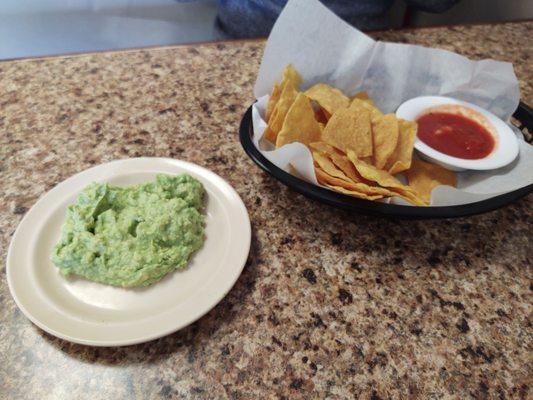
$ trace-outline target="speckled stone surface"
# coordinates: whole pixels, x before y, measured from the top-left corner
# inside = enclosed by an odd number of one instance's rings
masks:
[[[467,398],[528,398],[533,371],[531,314],[532,292],[532,195],[498,211],[475,217],[442,221],[398,221],[350,214],[305,199],[263,173],[247,158],[238,141],[237,130],[241,115],[253,99],[252,90],[264,43],[258,41],[106,53],[0,63],[0,254],[4,261],[11,236],[23,215],[44,192],[71,175],[96,164],[123,157],[158,156],[188,160],[213,170],[229,181],[241,195],[249,211],[253,229],[252,249],[244,272],[227,297],[203,318],[181,331],[150,343],[122,348],[94,348],[76,345],[54,338],[32,325],[17,308],[8,291],[4,264],[0,270],[0,399],[152,399],[189,398],[193,399],[326,398],[334,399]],[[447,48],[475,58],[491,57],[513,62],[522,88],[522,99],[533,105],[531,58],[533,22],[500,25],[429,29],[375,34],[378,38]]]

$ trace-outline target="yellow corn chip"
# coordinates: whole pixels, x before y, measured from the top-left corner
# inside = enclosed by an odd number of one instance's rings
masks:
[[[329,158],[351,181],[356,182],[360,182],[369,184],[370,182],[363,178],[357,171],[354,166],[349,160],[344,153],[332,146],[324,142],[315,142],[308,145],[311,149],[321,153]]]
[[[374,193],[369,193],[365,192],[367,185],[363,184],[355,183],[348,182],[338,178],[332,176],[326,173],[325,171],[318,167],[315,170],[317,177],[318,182],[324,185],[342,193],[349,194],[358,197],[371,200],[382,198],[383,196],[382,194]],[[387,193],[389,191],[384,191]]]
[[[313,158],[316,163],[323,171],[332,176],[349,182],[351,179],[347,176],[329,159],[326,155],[316,151],[312,153]]]
[[[287,113],[281,130],[277,136],[276,143],[276,147],[280,147],[286,144],[294,142],[300,142],[307,145],[308,144],[320,140],[321,133],[319,124],[314,118],[314,111],[309,99],[302,93],[299,93]]]
[[[357,93],[349,99],[351,103],[354,99],[358,99],[362,100],[370,105],[375,108],[376,108],[375,104],[374,103],[366,91],[362,91]]]
[[[390,157],[385,167],[385,169],[389,171],[390,174],[394,175],[410,168],[415,140],[417,131],[417,124],[412,121],[408,121],[400,119],[398,123],[399,127],[399,131],[398,142],[394,151]]]
[[[268,140],[272,143],[276,143],[275,142],[277,135],[267,126],[264,131],[263,133],[263,137]]]
[[[357,183],[347,182],[341,179],[329,175],[318,166],[315,170],[317,176],[317,180],[323,185],[346,194],[354,195],[359,197],[372,200],[396,195],[396,193],[392,192],[387,189],[379,187],[374,187],[361,183]],[[338,188],[342,188],[344,190],[339,190]]]
[[[363,91],[362,92],[358,92],[351,97],[350,96],[350,101],[352,101],[354,99],[358,99],[366,101],[368,101],[373,104],[374,104],[370,98],[370,97],[367,92]]]
[[[326,84],[322,83],[317,83],[306,91],[305,94],[311,99],[315,101],[330,115],[334,114],[337,110],[348,107],[350,102],[348,97],[344,95],[341,91]]]
[[[389,188],[399,196],[404,198],[414,204],[421,205],[425,205],[424,201],[417,195],[411,187],[404,185],[393,176],[386,171],[377,168],[357,158],[356,154],[352,151],[349,151],[347,155],[350,160],[354,165],[358,172],[366,179],[370,181],[375,182],[382,187]]]
[[[341,151],[330,145],[324,142],[314,142],[309,144],[309,147],[314,150],[321,152],[330,154],[335,152],[339,154],[343,154]]]
[[[369,97],[367,92],[359,92],[350,97],[350,104],[353,100],[357,99],[362,100],[366,103],[377,109],[376,106],[370,97]]]
[[[356,197],[367,200],[375,200],[383,198],[383,196],[379,195],[370,195],[362,192],[349,190],[343,187],[333,185],[326,183],[323,185],[335,191],[348,195],[355,197]]]
[[[380,185],[380,186],[392,188],[399,188],[404,189],[413,193],[413,189],[408,187],[404,185],[397,179],[386,171],[377,168],[357,158],[355,154],[352,151],[348,152],[348,157],[353,164],[357,170],[363,177]]]
[[[362,177],[357,171],[354,166],[350,161],[347,156],[339,154],[335,152],[333,153],[329,153],[329,155],[334,164],[347,176],[354,182],[359,182],[367,184],[370,184],[370,182]]]
[[[398,140],[399,132],[398,121],[394,114],[388,114],[372,118],[372,130],[374,150],[373,159],[373,163],[378,169],[383,169],[389,159],[395,150]]]
[[[273,111],[266,130],[265,129],[264,137],[272,143],[276,143],[278,133],[279,133],[282,128],[287,112],[295,100],[298,93],[290,82],[286,82],[283,88],[279,99]]]
[[[440,166],[435,164],[431,164],[417,159],[412,160],[411,168],[405,172],[408,180],[409,184],[424,201],[428,204],[430,204],[431,198],[431,193],[434,188],[439,185],[447,185],[456,187],[457,183],[457,179],[455,173]]]
[[[366,101],[371,101],[371,100],[367,92],[365,91],[361,91],[352,96],[350,100],[357,99],[355,98],[360,99]]]
[[[271,94],[268,101],[265,113],[265,118],[266,122],[268,122],[280,97],[282,88],[281,89],[281,85],[275,84],[274,86]]]
[[[300,75],[294,68],[291,63],[285,66],[285,67],[282,74],[282,85],[286,82],[288,81],[292,83],[293,87],[297,90],[299,90],[301,83],[302,79]]]
[[[361,108],[368,110],[370,112],[371,118],[376,118],[382,115],[382,113],[377,109],[373,103],[359,98],[355,98],[350,102],[350,107],[355,107],[353,108],[357,110]]]
[[[269,98],[265,112],[265,119],[268,123],[274,111],[276,105],[280,98],[282,92],[288,82],[290,82],[295,90],[298,90],[301,84],[301,77],[299,73],[293,68],[292,64],[288,64],[284,69],[282,75],[282,79],[280,84],[274,84],[272,92]]]
[[[373,151],[371,131],[370,115],[369,111],[356,105],[356,107],[343,108],[336,111],[329,120],[322,135],[322,140],[336,147],[346,153],[349,150],[353,151],[358,157],[363,157],[372,156]]]

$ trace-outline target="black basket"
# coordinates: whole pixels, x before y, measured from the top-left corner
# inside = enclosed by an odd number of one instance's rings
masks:
[[[263,156],[253,143],[252,105],[250,106],[243,116],[240,126],[240,143],[247,154],[259,167],[284,184],[307,197],[329,205],[360,213],[405,218],[448,218],[468,216],[487,212],[499,208],[533,192],[533,184],[516,190],[481,201],[461,205],[426,207],[396,205],[366,200],[335,192],[330,190],[307,182],[292,175],[276,166]],[[533,109],[521,102],[513,116],[516,121],[512,121],[519,129],[533,132]]]

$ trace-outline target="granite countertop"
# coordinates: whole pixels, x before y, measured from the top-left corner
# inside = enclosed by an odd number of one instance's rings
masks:
[[[8,291],[4,264],[0,269],[0,398],[154,399],[348,398],[527,398],[531,381],[532,209],[532,195],[505,208],[476,217],[438,221],[400,221],[351,214],[310,201],[282,185],[255,166],[240,147],[237,130],[241,116],[253,100],[252,88],[265,42],[243,41],[2,62],[0,68],[0,251],[3,261],[16,225],[38,197],[64,179],[95,164],[126,157],[155,156],[179,158],[207,167],[229,181],[241,195],[250,215],[253,232],[251,253],[243,274],[225,299],[203,318],[179,332],[145,344],[120,348],[94,348],[68,343],[48,335],[29,322],[17,308]],[[524,40],[533,31],[533,22],[426,29],[373,34],[378,38],[445,48],[476,58],[490,57],[513,62],[521,85],[523,100],[533,105],[532,42]]]

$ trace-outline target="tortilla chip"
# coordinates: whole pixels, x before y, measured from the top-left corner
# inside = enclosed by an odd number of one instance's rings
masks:
[[[386,171],[377,168],[359,159],[353,151],[349,151],[347,155],[349,159],[357,170],[364,178],[376,183],[383,187],[400,188],[405,187],[402,183],[393,176]]]
[[[282,128],[285,118],[289,109],[296,98],[298,93],[290,82],[286,82],[283,87],[280,97],[273,111],[266,130],[265,129],[264,137],[272,143],[276,143],[278,133],[279,133]]]
[[[315,162],[323,171],[332,176],[343,180],[349,182],[352,180],[331,161],[327,154],[314,151],[312,155]]]
[[[329,153],[330,158],[335,165],[353,182],[359,182],[371,185],[371,182],[363,178],[359,173],[354,166],[350,161],[346,155],[342,155],[338,153],[334,152],[335,153]]]
[[[357,171],[353,165],[349,160],[344,153],[332,146],[324,142],[315,142],[308,145],[311,149],[322,153],[330,159],[333,163],[337,167],[353,182],[358,182],[369,183],[369,181],[365,180]]]
[[[326,126],[322,135],[322,140],[336,147],[346,153],[350,150],[354,152],[359,157],[364,157],[371,156],[373,152],[371,131],[370,114],[366,109],[359,107],[351,107],[340,109],[332,115]]]
[[[325,183],[324,186],[325,186],[331,189],[340,193],[367,200],[371,200],[371,201],[384,198],[380,195],[369,195],[365,193],[357,191],[353,191],[345,188],[343,187],[333,185]]]
[[[368,164],[372,164],[373,162],[373,158],[372,156],[369,156],[365,157],[359,158],[363,161]]]
[[[333,189],[339,192],[370,200],[374,200],[376,199],[383,198],[383,194],[373,193],[366,193],[364,188],[368,185],[363,184],[355,183],[348,182],[338,178],[332,176],[326,173],[325,171],[318,167],[315,170],[318,182],[323,185]]]
[[[439,185],[448,185],[453,187],[457,187],[457,178],[455,173],[438,165],[425,162],[421,160],[415,159],[412,162],[411,168],[405,172],[409,183],[409,186],[413,188],[420,198],[429,205],[431,201],[431,193],[434,188]]]
[[[366,91],[362,91],[357,93],[350,98],[350,100],[357,99],[355,98],[366,101],[371,100],[367,92]]]
[[[279,101],[282,92],[288,82],[290,82],[295,90],[298,90],[301,84],[301,77],[299,73],[295,70],[291,64],[288,64],[284,69],[282,75],[282,79],[280,84],[275,83],[273,87],[272,92],[269,98],[265,112],[265,121],[268,122],[273,113],[277,103]]]
[[[376,108],[375,104],[374,103],[366,91],[362,91],[357,93],[350,98],[350,102],[351,102],[355,99],[359,99],[367,103],[373,107]]]
[[[378,169],[383,169],[389,159],[395,150],[398,140],[399,132],[398,121],[394,114],[388,114],[372,118],[371,125],[372,123],[373,147],[374,145],[373,163]]]
[[[320,140],[321,134],[319,123],[314,118],[314,111],[309,99],[302,93],[299,93],[287,113],[281,130],[277,136],[276,143],[276,147],[280,147],[286,144],[294,142],[299,142],[307,145],[310,143]]]
[[[274,86],[271,94],[268,101],[265,113],[265,121],[268,122],[280,97],[282,89],[281,85],[277,84],[274,85]]]
[[[361,194],[365,196],[376,198],[380,198],[397,195],[395,193],[390,191],[387,189],[375,186],[370,186],[363,183],[352,182],[348,182],[343,180],[339,178],[334,177],[328,174],[323,170],[319,167],[316,167],[315,170],[318,182],[322,184],[329,187],[333,186],[336,188],[342,188],[345,190],[350,192],[350,194],[356,193]]]
[[[332,146],[324,142],[319,141],[321,142],[314,142],[309,144],[309,147],[314,150],[330,154],[334,152],[338,153],[339,154],[344,154],[339,150]]]
[[[329,115],[333,115],[337,110],[348,107],[350,103],[350,101],[348,97],[344,95],[341,91],[326,84],[322,83],[318,83],[306,90],[305,94],[311,99],[317,102]]]
[[[325,142],[320,141],[322,142],[314,142],[309,145],[310,148],[314,150],[329,154],[329,155],[334,153],[342,155],[345,155],[345,153],[333,146]]]
[[[302,80],[301,75],[296,71],[292,65],[293,64],[289,64],[285,66],[285,67],[282,74],[282,86],[287,82],[291,82],[292,86],[297,90],[299,90]]]
[[[370,112],[371,118],[376,118],[382,115],[382,114],[373,103],[359,98],[355,98],[350,102],[350,107],[355,107],[353,108],[358,109],[362,108],[367,110]]]
[[[417,124],[413,121],[408,121],[400,119],[398,123],[399,127],[399,131],[398,142],[394,151],[386,164],[385,169],[389,171],[389,173],[393,175],[406,170],[410,168],[415,140],[417,131]]]
[[[368,180],[376,183],[381,186],[389,189],[399,196],[404,198],[410,202],[417,205],[425,205],[425,202],[415,193],[414,189],[403,184],[393,176],[386,171],[377,168],[357,158],[356,154],[352,151],[347,152],[348,157],[362,177]]]

